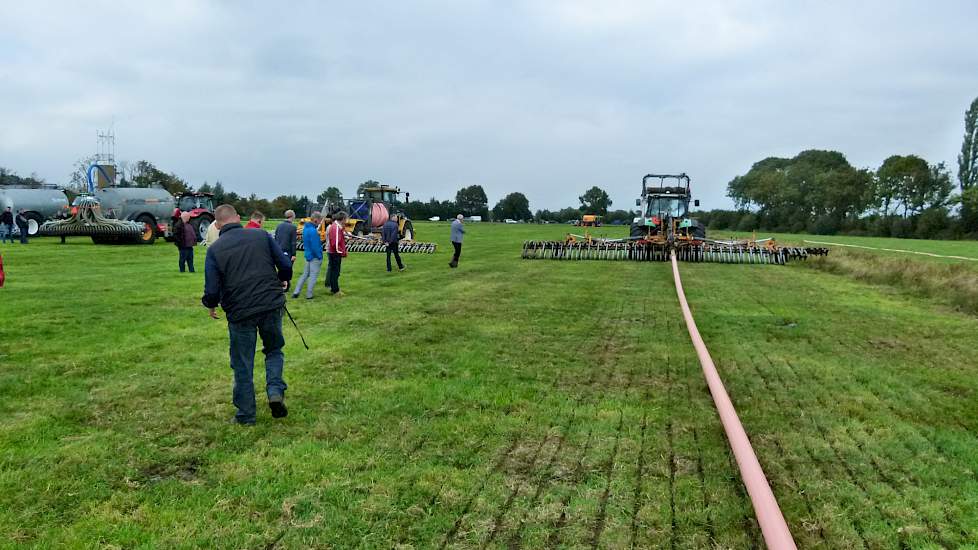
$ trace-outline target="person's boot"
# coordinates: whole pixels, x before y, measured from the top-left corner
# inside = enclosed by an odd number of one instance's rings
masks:
[[[288,416],[288,411],[284,403],[284,396],[274,396],[269,398],[269,405],[273,418],[282,418]]]

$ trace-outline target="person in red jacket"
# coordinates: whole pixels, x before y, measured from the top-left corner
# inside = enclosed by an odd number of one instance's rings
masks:
[[[342,296],[339,286],[339,280],[342,258],[347,256],[347,251],[345,239],[345,232],[344,223],[347,218],[347,214],[341,211],[333,215],[333,221],[326,230],[326,238],[328,262],[326,280],[325,284],[334,296]]]
[[[249,222],[245,226],[245,228],[254,228],[261,229],[265,220],[264,214],[259,211],[256,211],[251,214]]]

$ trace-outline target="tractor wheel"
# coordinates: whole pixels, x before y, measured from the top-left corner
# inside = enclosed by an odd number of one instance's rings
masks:
[[[647,233],[644,227],[639,225],[633,222],[630,227],[630,237],[634,239],[635,238],[641,238],[646,237]]]
[[[137,242],[140,244],[150,245],[154,244],[157,237],[156,232],[156,223],[152,216],[146,214],[142,214],[134,220],[144,226],[144,230],[139,236]]]
[[[404,224],[403,233],[401,237],[404,240],[410,241],[414,240],[414,234],[413,225],[410,220],[406,220]]]
[[[359,221],[354,225],[353,235],[359,236],[366,235],[367,233],[364,221]]]
[[[210,226],[214,221],[213,217],[208,214],[202,214],[191,221],[191,224],[197,233],[199,243],[203,241]]]
[[[694,239],[700,240],[704,240],[706,237],[706,229],[704,225],[698,220],[693,219],[692,222],[693,224],[691,229],[690,234]]]

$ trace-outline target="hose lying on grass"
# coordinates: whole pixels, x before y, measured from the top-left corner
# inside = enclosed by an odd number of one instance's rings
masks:
[[[670,255],[676,289],[687,328],[701,364],[710,391],[748,493],[767,548],[771,550],[792,550],[797,549],[779,506],[726,390],[696,325],[684,294],[675,251]]]

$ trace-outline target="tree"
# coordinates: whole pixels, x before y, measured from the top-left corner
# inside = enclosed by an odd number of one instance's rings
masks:
[[[972,186],[962,192],[960,197],[961,207],[961,221],[963,230],[970,233],[978,232],[978,186]]]
[[[755,163],[745,175],[735,177],[728,185],[728,194],[740,209],[757,208],[757,216],[747,221],[760,223],[764,227],[788,230],[802,229],[819,218],[821,227],[833,227],[842,225],[845,219],[857,217],[869,207],[873,198],[872,174],[867,170],[853,168],[841,153],[835,151],[807,150],[790,159],[771,157]]]
[[[581,203],[581,210],[589,214],[602,215],[607,214],[608,208],[611,206],[612,202],[607,193],[596,186],[595,185],[578,198]]]
[[[882,214],[887,215],[891,214],[889,206],[891,199],[894,204],[894,209],[902,207],[904,217],[916,215],[928,208],[941,207],[947,203],[952,187],[949,173],[942,163],[931,166],[923,159],[915,155],[893,155],[885,160],[877,171],[876,194],[883,199]]]
[[[380,182],[373,180],[368,180],[358,185],[356,193],[357,197],[361,195],[367,187],[376,187],[380,185]]]
[[[97,157],[93,156],[85,157],[76,161],[73,166],[73,170],[69,176],[69,180],[68,187],[73,190],[81,192],[87,190],[88,183],[87,178],[88,169],[95,161]]]
[[[506,219],[523,220],[528,220],[532,219],[532,214],[529,207],[529,200],[521,193],[515,192],[509,194],[497,203],[492,210],[493,219],[497,221]]]
[[[978,184],[978,96],[972,102],[965,115],[965,133],[961,153],[958,157],[958,177],[962,192]]]
[[[488,199],[484,190],[481,185],[472,185],[461,189],[456,193],[455,204],[460,213],[470,216],[476,215],[484,218],[488,218]]]
[[[193,190],[193,188],[174,173],[166,173],[156,167],[149,161],[142,160],[135,163],[131,170],[131,184],[137,187],[162,187],[170,193],[174,195]]]
[[[341,203],[343,199],[342,193],[337,187],[331,186],[317,196],[316,199],[317,204],[321,205]],[[362,190],[358,188],[358,194]]]

